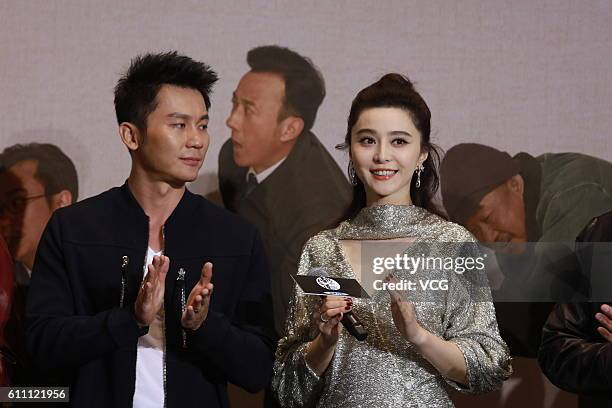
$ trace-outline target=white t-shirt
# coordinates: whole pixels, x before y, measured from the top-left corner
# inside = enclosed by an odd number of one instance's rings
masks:
[[[159,313],[149,327],[148,333],[138,339],[137,350],[135,390],[133,400],[133,408],[163,408],[164,404],[163,366],[164,340],[163,329],[164,309],[162,305]],[[155,252],[149,247],[147,251],[147,256],[144,268],[144,277],[148,272],[147,265],[151,264],[154,256],[158,256],[162,255],[163,251]]]

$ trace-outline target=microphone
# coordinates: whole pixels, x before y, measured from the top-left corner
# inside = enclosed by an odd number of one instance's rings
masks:
[[[364,341],[367,337],[368,333],[366,329],[357,317],[353,310],[343,314],[341,321],[342,324],[349,333],[359,341]]]
[[[368,332],[364,325],[361,322],[353,311],[349,311],[345,313],[344,312],[343,317],[340,321],[347,331],[354,337],[359,341],[363,341],[367,338]],[[307,276],[320,276],[329,277],[328,273],[324,267],[314,267],[308,271]]]

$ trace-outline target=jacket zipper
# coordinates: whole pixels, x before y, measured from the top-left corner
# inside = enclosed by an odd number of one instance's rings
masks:
[[[180,290],[181,308],[181,319],[186,309],[186,304],[185,281],[185,277],[186,271],[181,267],[178,272],[177,281],[179,285]],[[185,328],[181,328],[182,336],[182,345],[183,349],[187,349],[187,344],[186,333],[184,329]]]
[[[121,281],[121,290],[119,303],[119,307],[122,308],[124,307],[125,296],[127,288],[127,267],[129,263],[129,259],[127,255],[123,255],[122,257],[121,274],[122,274]]]
[[[162,327],[163,337],[162,335],[163,343],[163,387],[164,401],[163,406],[166,408],[167,406],[167,376],[166,355],[167,351],[166,346],[166,326],[165,319],[166,315],[165,310],[165,304],[161,305],[164,309],[164,317],[162,320]],[[162,231],[161,229],[162,237],[162,246],[165,256],[165,245],[166,241],[165,236],[165,225],[162,225]]]

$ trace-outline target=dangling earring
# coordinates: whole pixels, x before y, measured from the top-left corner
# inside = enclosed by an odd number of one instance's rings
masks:
[[[357,179],[356,172],[354,168],[352,160],[349,160],[348,167],[348,175],[350,183],[354,186],[358,185],[357,184]]]
[[[425,169],[423,164],[421,163],[419,163],[416,170],[415,170],[417,174],[417,180],[414,187],[419,188],[421,184],[421,172]]]

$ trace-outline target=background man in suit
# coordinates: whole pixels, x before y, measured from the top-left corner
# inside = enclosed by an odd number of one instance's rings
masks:
[[[0,386],[8,386],[10,383],[7,373],[7,369],[12,359],[12,353],[6,347],[5,333],[4,329],[8,320],[10,311],[13,288],[13,282],[12,263],[11,258],[5,243],[0,234]]]
[[[233,109],[226,123],[231,130],[231,138],[222,147],[219,158],[219,186],[225,206],[255,224],[262,234],[271,265],[275,323],[276,330],[280,335],[284,329],[287,305],[294,285],[290,276],[297,272],[297,261],[303,245],[310,236],[340,220],[351,200],[351,191],[346,179],[334,160],[311,130],[319,107],[325,96],[324,80],[319,72],[308,59],[288,49],[275,46],[264,46],[250,50],[246,59],[251,69],[241,79],[233,95]]]
[[[70,158],[54,144],[30,143],[7,147],[0,155],[0,233],[5,238],[14,261],[22,264],[29,273],[32,268],[37,247],[44,228],[55,209],[69,205],[77,200],[78,190],[78,181],[76,169]]]
[[[71,159],[58,147],[52,144],[41,143],[16,144],[6,148],[0,155],[0,233],[6,241],[14,262],[14,287],[10,319],[6,327],[6,339],[11,351],[15,353],[17,364],[11,366],[11,380],[14,385],[29,385],[39,381],[35,371],[30,368],[26,358],[24,334],[24,317],[26,301],[35,254],[43,231],[52,214],[56,209],[67,206],[75,202],[78,196],[78,179],[76,169]]]

